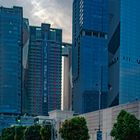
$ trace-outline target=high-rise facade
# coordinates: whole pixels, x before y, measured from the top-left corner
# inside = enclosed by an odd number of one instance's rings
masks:
[[[72,110],[72,45],[68,43],[64,43],[63,41],[62,50],[62,79],[63,77],[62,84],[63,84],[62,87],[62,110],[68,111]]]
[[[23,69],[22,76],[23,77],[22,80],[22,113],[26,113],[27,112],[26,108],[27,110],[27,96],[26,98],[27,94],[27,80],[28,64],[28,57],[29,45],[30,33],[29,24],[29,20],[24,18],[23,21],[23,46],[22,65]]]
[[[21,112],[21,105],[22,87],[22,35],[23,15],[23,11],[21,7],[16,7],[10,8],[0,7],[0,113],[5,113],[20,114]]]
[[[112,90],[109,92],[108,105],[111,106],[124,103],[130,102],[135,100],[140,99],[140,41],[139,37],[140,27],[140,15],[139,17],[140,10],[139,5],[140,7],[140,1],[138,0],[133,1],[127,0],[109,0],[109,31],[109,41],[108,45],[109,55],[109,83],[112,87]]]
[[[34,115],[47,115],[49,110],[50,111],[61,108],[61,69],[62,41],[62,30],[60,29],[54,29],[50,28],[50,24],[42,24],[41,27],[30,26],[30,38],[29,47],[28,64],[27,85],[27,113]]]
[[[108,53],[107,49],[108,19],[108,0],[74,0],[73,5],[73,28],[72,45],[72,64],[73,86],[73,108],[76,113],[80,113],[92,111],[99,109],[99,94],[101,90],[101,108],[107,107],[106,106],[106,100],[108,89]]]

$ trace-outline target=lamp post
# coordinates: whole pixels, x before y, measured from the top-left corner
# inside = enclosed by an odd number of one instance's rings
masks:
[[[98,103],[99,117],[99,124],[98,129],[100,132],[100,119],[101,121],[100,114],[101,106],[101,102],[102,88],[102,80],[103,74],[102,76],[103,70],[103,66],[101,64],[100,69],[100,83],[99,90]]]
[[[98,98],[98,109],[99,115],[98,119],[99,117],[98,123],[99,123],[97,131],[97,140],[102,140],[102,136],[101,125],[100,126],[101,119],[100,115],[101,111],[100,113],[101,107],[101,102],[102,88],[102,82],[103,74],[102,76],[103,71],[103,67],[101,64],[100,69],[100,87],[98,83],[99,92],[98,95],[99,93]]]
[[[98,110],[99,114],[99,124],[98,129],[100,132],[100,118],[101,120],[100,116],[101,104],[101,90],[99,90],[99,112]]]

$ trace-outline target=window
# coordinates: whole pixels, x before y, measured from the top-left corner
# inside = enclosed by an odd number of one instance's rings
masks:
[[[91,31],[86,31],[86,33],[85,33],[87,36],[91,36],[92,32],[91,34]]]
[[[92,33],[94,37],[98,37],[98,32],[92,32]]]
[[[105,38],[105,34],[104,33],[100,33],[100,37],[103,38]]]

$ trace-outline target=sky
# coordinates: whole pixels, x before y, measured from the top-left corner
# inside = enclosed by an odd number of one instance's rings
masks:
[[[0,0],[0,6],[10,7],[17,6],[22,6],[24,11],[24,17],[29,19],[30,25],[35,25],[40,26],[42,22],[43,23],[50,23],[52,28],[58,28],[63,29],[63,41],[71,43],[72,33],[72,1],[74,0]]]

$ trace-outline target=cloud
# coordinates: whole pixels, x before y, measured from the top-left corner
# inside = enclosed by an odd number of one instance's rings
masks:
[[[31,25],[35,25],[40,26],[42,22],[49,23],[55,28],[59,28],[63,29],[63,41],[70,42],[71,42],[72,33],[71,35],[72,27],[72,0],[0,0],[0,4],[7,7],[15,5],[23,6],[24,10],[24,17],[25,17],[29,18],[30,24]]]
[[[32,18],[33,16],[34,18],[34,22],[36,23],[35,19],[40,21],[42,22],[51,23],[52,27],[61,28],[63,29],[63,37],[64,41],[72,42],[71,41],[71,21],[71,12],[68,11],[71,11],[71,5],[70,0],[69,1],[69,6],[67,2],[68,1],[58,0],[41,0],[43,1],[37,0],[32,0],[31,3],[33,7],[31,11]]]

